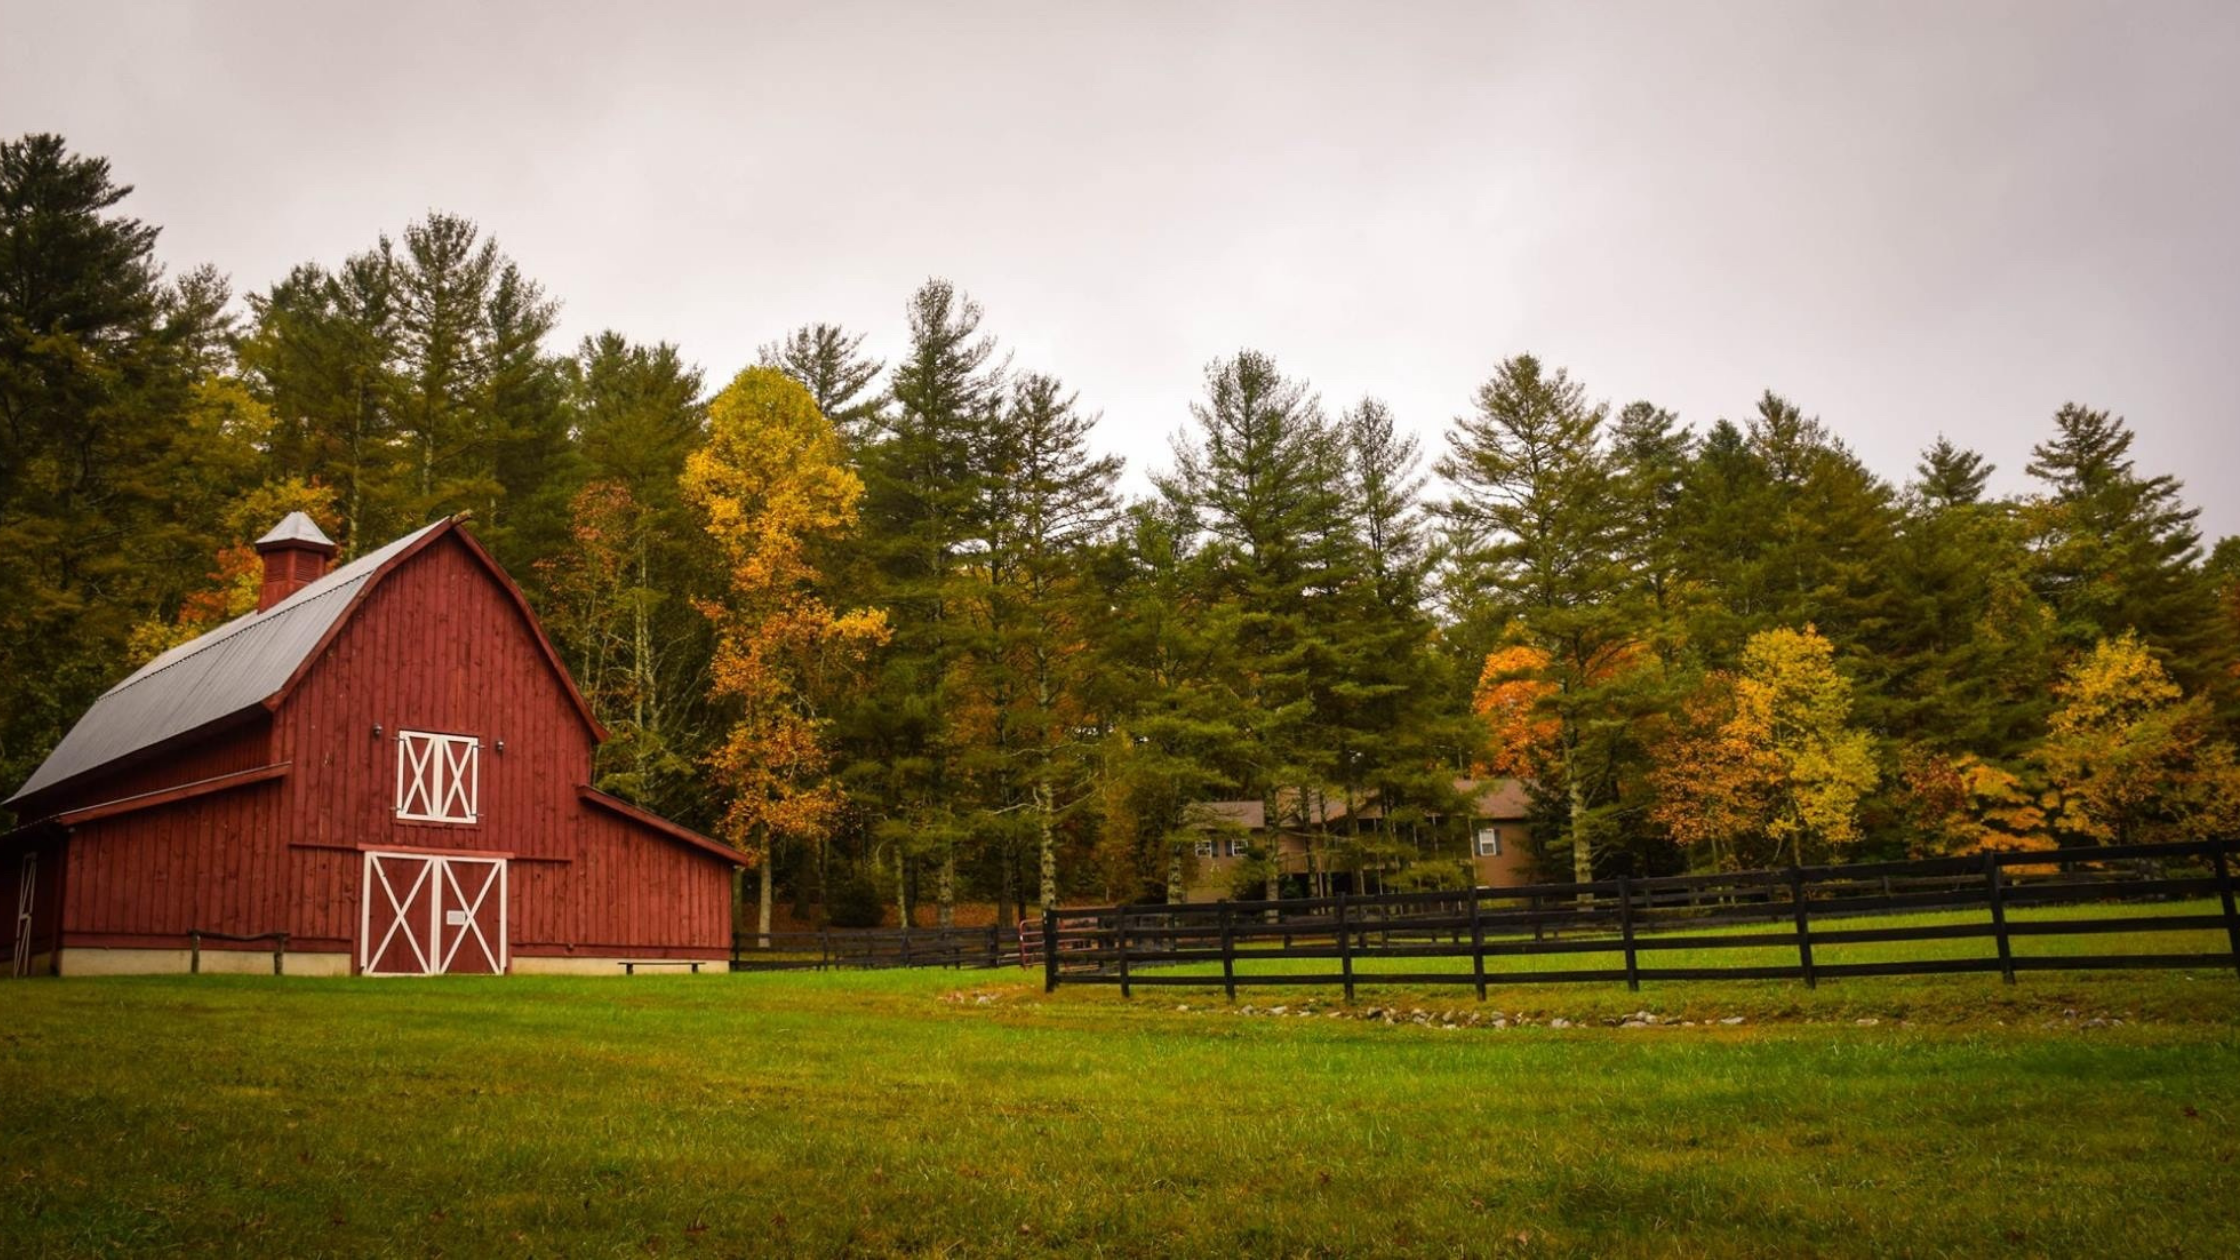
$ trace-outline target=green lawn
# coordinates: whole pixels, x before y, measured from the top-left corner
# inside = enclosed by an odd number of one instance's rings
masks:
[[[215,977],[15,982],[0,987],[0,1232],[9,1256],[129,1252],[295,1255],[1217,1254],[2230,1255],[2240,1246],[2240,978],[2209,971],[1907,980],[1684,984],[1503,989],[1482,1009],[1461,991],[1367,993],[1350,1014],[1398,1009],[1400,1024],[1338,1016],[1334,993],[1262,990],[1246,1000],[1287,1014],[1235,1014],[1211,992],[1069,989],[1049,998],[1021,973],[938,972],[374,981]],[[1649,1029],[1606,1026],[1643,1008],[1665,1021]],[[1446,1030],[1446,1011],[1481,1024]]]

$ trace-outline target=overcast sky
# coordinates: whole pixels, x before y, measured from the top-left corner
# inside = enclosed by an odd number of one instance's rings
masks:
[[[1103,440],[1140,470],[1160,463],[1211,358],[1251,345],[1312,382],[1332,409],[1373,392],[1425,434],[1427,449],[1500,358],[1527,350],[1571,369],[1598,398],[1656,400],[1700,428],[1775,388],[1826,420],[1877,470],[1896,480],[1939,431],[1985,451],[2008,490],[2064,399],[2110,408],[2131,419],[2142,470],[2183,476],[2210,538],[2240,531],[2240,412],[2240,3],[1379,5],[514,5],[95,4],[0,0],[0,132],[52,130],[113,163],[174,269],[209,260],[253,291],[301,260],[336,261],[434,207],[472,216],[562,303],[566,339],[609,327],[675,342],[719,381],[789,326],[822,318],[865,331],[882,358],[900,348],[905,295],[929,274],[947,275],[977,298],[1020,366],[1056,372],[1106,415]]]

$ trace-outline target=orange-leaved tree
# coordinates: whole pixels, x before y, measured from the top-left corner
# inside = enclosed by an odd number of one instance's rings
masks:
[[[1531,644],[1514,643],[1487,655],[1474,696],[1473,710],[1487,730],[1486,768],[1495,774],[1529,780],[1541,779],[1549,760],[1557,754],[1562,722],[1548,707],[1560,688],[1546,678],[1550,663],[1549,653]]]
[[[1761,857],[1747,846],[1762,834],[1780,769],[1770,750],[1752,728],[1737,724],[1736,681],[1731,674],[1713,671],[1685,701],[1667,736],[1656,746],[1650,778],[1656,801],[1650,815],[1683,849],[1706,855],[1698,864],[1714,870],[1738,870],[1745,854]]]
[[[1901,756],[1899,801],[1913,832],[1912,847],[1916,856],[1944,856],[1992,851],[2037,851],[2055,846],[2047,830],[2047,815],[2039,793],[2020,775],[1969,752],[1945,753],[1910,748]]]
[[[825,838],[844,799],[829,771],[826,725],[816,703],[865,652],[887,639],[886,619],[879,609],[836,612],[819,597],[812,547],[855,529],[862,482],[847,465],[838,431],[799,384],[774,368],[749,368],[738,375],[710,404],[706,444],[687,457],[679,486],[718,548],[727,576],[723,595],[699,603],[717,630],[710,691],[735,709],[736,719],[709,763],[727,799],[720,827],[726,841],[748,852],[759,872],[758,933],[767,946],[772,911],[771,851],[774,842],[819,843]]]
[[[1858,802],[1879,778],[1868,735],[1848,725],[1852,701],[1849,682],[1834,669],[1832,645],[1809,625],[1801,631],[1779,628],[1752,635],[1744,647],[1742,670],[1733,677],[1714,673],[1686,708],[1672,735],[1661,744],[1653,777],[1660,799],[1652,815],[1682,844],[1703,847],[1714,867],[1743,860],[1778,860],[1785,849],[1794,863],[1844,848],[1856,841]]]

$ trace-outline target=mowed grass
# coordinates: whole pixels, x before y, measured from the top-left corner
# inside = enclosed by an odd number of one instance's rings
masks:
[[[373,981],[203,977],[19,982],[0,986],[0,1234],[6,1254],[503,1255],[1023,1254],[1190,1255],[2230,1255],[2240,1244],[2240,977],[2209,971],[1889,980],[1582,986],[1501,988],[1482,1009],[1461,990],[1367,990],[1356,1008],[1425,1009],[1432,1027],[1350,1018],[1330,990],[1250,993],[1289,1014],[1243,1016],[1209,992],[1066,989],[1051,997],[1018,971]],[[1497,1010],[1511,1026],[1444,1029],[1442,1014]],[[1621,1030],[1604,1024],[1645,1008],[1669,1026]]]

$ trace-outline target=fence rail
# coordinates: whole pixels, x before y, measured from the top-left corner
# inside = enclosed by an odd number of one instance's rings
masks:
[[[1222,987],[1231,999],[1245,985],[1339,985],[1350,1000],[1359,982],[1471,985],[1482,1001],[1493,985],[1684,980],[1854,977],[1998,972],[2009,984],[2023,971],[2112,968],[2240,967],[2240,918],[2234,888],[2240,840],[1989,853],[1968,857],[1416,893],[1100,908],[1046,913],[1038,935],[1047,991],[1064,984],[1117,985],[1125,996],[1138,986]],[[2014,942],[2125,933],[2201,932],[2222,929],[2224,951],[2015,954]],[[1830,961],[1815,948],[1986,940],[1990,951],[1979,955]],[[2015,919],[2010,913],[2206,899],[2220,905],[2214,913],[2142,913]],[[1778,951],[1788,959],[1658,965],[1667,952]],[[1863,917],[1981,911],[1982,921],[1843,926]],[[1363,971],[1363,961],[1460,959],[1469,967]],[[1509,967],[1511,961],[1600,955],[1599,965]],[[1296,959],[1335,962],[1333,970],[1296,969]]]
[[[987,968],[1009,965],[1025,966],[1020,928],[985,928],[873,929],[836,929],[734,934],[731,962],[732,971],[874,969],[906,967]],[[1039,923],[1027,929],[1029,938],[1039,939]]]
[[[247,944],[272,941],[272,966],[274,975],[284,975],[284,961],[290,934],[284,931],[252,934],[232,934],[191,928],[189,932],[189,974],[200,974],[202,967],[203,941]]]

